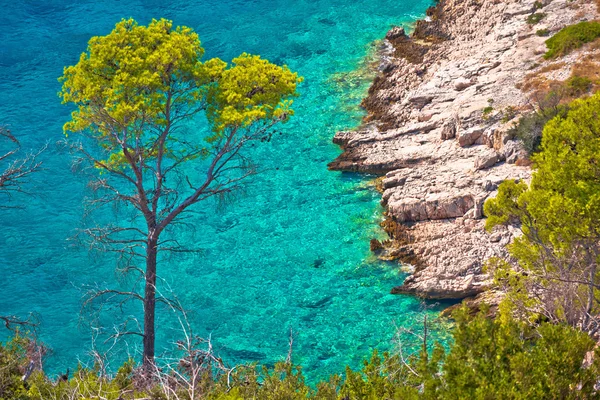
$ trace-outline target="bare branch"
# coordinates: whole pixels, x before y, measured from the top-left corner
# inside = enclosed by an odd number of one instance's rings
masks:
[[[17,155],[21,150],[21,145],[17,138],[5,127],[0,127],[0,139],[2,139],[10,145],[11,149],[0,155],[0,192],[10,199],[14,193],[28,193],[23,187],[31,175],[41,169],[42,163],[38,158],[42,152],[46,150],[47,144],[37,151],[28,153],[19,158]],[[9,206],[1,203],[0,208],[15,208],[19,206]]]
[[[23,319],[13,315],[0,315],[0,319],[4,324],[6,329],[13,331],[18,327],[26,327],[30,328],[35,332],[39,327],[40,323],[38,315],[34,313],[30,313],[25,319]]]

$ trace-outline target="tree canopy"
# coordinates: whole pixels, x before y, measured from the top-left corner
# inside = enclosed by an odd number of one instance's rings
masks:
[[[255,172],[250,158],[243,151],[251,141],[269,141],[274,125],[287,121],[293,113],[292,98],[297,96],[296,88],[301,79],[286,66],[275,65],[257,56],[243,53],[229,64],[217,58],[202,61],[204,52],[197,34],[187,27],[174,27],[168,19],[154,20],[146,27],[130,19],[119,22],[111,33],[105,36],[93,37],[76,65],[64,68],[61,96],[64,103],[73,103],[76,108],[64,127],[65,133],[74,132],[87,137],[75,146],[100,173],[91,184],[97,193],[90,206],[99,207],[121,203],[136,210],[142,222],[123,219],[120,226],[103,226],[86,229],[94,244],[101,250],[112,249],[121,253],[120,259],[127,263],[123,270],[139,274],[144,285],[143,294],[138,286],[128,290],[105,289],[92,291],[86,304],[92,304],[94,300],[118,297],[142,301],[144,316],[143,331],[129,331],[126,322],[114,337],[134,334],[144,337],[144,363],[152,367],[154,356],[154,331],[158,252],[177,248],[178,241],[161,240],[161,234],[193,205],[214,196],[221,196],[235,190],[244,179]],[[207,129],[194,131],[184,128],[199,115],[205,115]],[[160,295],[157,300],[165,302],[172,308],[181,307]]]
[[[514,224],[519,226],[524,235],[515,239],[509,248],[522,272],[513,272],[508,264],[496,275],[502,280],[507,277],[513,277],[509,286],[518,287],[522,304],[527,303],[529,308],[555,321],[566,322],[593,334],[600,330],[598,292],[600,281],[597,268],[600,258],[600,118],[600,94],[573,102],[566,116],[559,115],[547,123],[543,132],[541,150],[532,157],[535,169],[530,186],[523,182],[508,181],[501,184],[497,197],[486,202],[484,212],[488,216],[487,225],[490,230],[497,224]]]
[[[204,53],[197,34],[187,27],[173,28],[172,22],[164,19],[152,21],[146,28],[130,18],[119,22],[109,35],[94,37],[89,41],[88,51],[81,54],[78,64],[65,68],[61,81],[63,86],[60,94],[64,103],[74,103],[77,107],[64,127],[65,132],[91,132],[101,147],[109,156],[108,164],[98,166],[110,171],[124,165],[126,157],[136,156],[154,160],[158,155],[161,134],[201,111],[205,111],[213,132],[205,137],[212,144],[228,129],[247,128],[260,121],[284,121],[293,114],[291,97],[296,96],[296,86],[302,80],[285,66],[280,67],[256,56],[244,54],[232,60],[232,66],[217,58],[201,61]],[[131,154],[132,150],[146,149],[145,154]],[[187,156],[197,155],[194,151]]]

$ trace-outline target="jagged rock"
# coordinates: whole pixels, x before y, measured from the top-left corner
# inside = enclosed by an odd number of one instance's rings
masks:
[[[431,103],[434,98],[434,96],[428,95],[417,95],[408,99],[408,101],[414,105],[414,107],[420,110],[428,104]]]
[[[387,33],[385,37],[388,41],[392,41],[396,40],[400,38],[406,38],[407,36],[405,32],[404,28],[396,26],[391,29]]]
[[[460,147],[465,147],[473,145],[482,135],[484,131],[484,129],[480,127],[473,127],[461,132],[458,135],[457,139]]]
[[[406,198],[388,204],[388,208],[398,222],[412,222],[428,220],[436,220],[454,218],[462,216],[473,207],[475,202],[473,197],[469,195],[457,195],[453,196],[445,193],[439,194],[429,194],[425,199],[411,198]]]
[[[445,122],[442,128],[441,135],[441,139],[443,140],[447,140],[455,138],[456,134],[456,130],[457,130],[455,121],[451,120]]]
[[[483,189],[487,192],[491,192],[497,189],[498,187],[498,183],[493,182],[489,180],[485,180],[482,185]]]
[[[343,145],[344,153],[329,165],[332,169],[384,174],[382,201],[395,228],[386,230],[392,239],[380,256],[388,259],[399,258],[403,263],[415,266],[415,270],[394,293],[409,293],[428,298],[464,298],[481,292],[489,285],[489,277],[482,273],[482,264],[491,257],[508,257],[505,246],[517,232],[509,229],[495,231],[491,236],[485,231],[482,216],[482,203],[495,192],[502,181],[508,179],[530,180],[529,161],[517,142],[510,140],[506,131],[513,122],[503,123],[493,116],[488,120],[482,118],[482,111],[494,100],[493,107],[497,112],[511,108],[525,110],[529,103],[528,95],[517,88],[526,75],[549,65],[538,56],[545,51],[544,38],[530,33],[535,32],[526,22],[524,16],[531,13],[536,0],[484,0],[475,2],[468,0],[440,0],[429,13],[430,20],[417,23],[414,36],[409,37],[398,27],[390,31],[384,48],[387,65],[375,80],[362,104],[368,114],[365,121],[373,124],[371,128],[336,136],[335,140]],[[600,18],[594,2],[579,1],[576,8],[569,0],[554,0],[544,7],[544,23],[552,33],[567,25],[578,22],[583,18],[596,19]],[[585,50],[575,50],[561,72],[570,77],[573,58]],[[533,60],[540,65],[532,69]]]
[[[483,152],[477,156],[474,162],[474,170],[481,170],[486,169],[491,167],[497,163],[501,160],[501,156],[494,150],[490,150]]]
[[[372,252],[376,252],[381,250],[384,248],[381,242],[377,239],[371,239],[370,244],[370,251]]]
[[[511,164],[515,164],[518,159],[526,155],[526,153],[522,145],[518,141],[508,140],[503,146],[501,150],[501,154],[505,159],[507,163]]]
[[[462,91],[471,86],[475,83],[473,80],[462,77],[460,77],[455,80],[454,85],[454,89],[457,91]]]
[[[395,187],[397,187],[403,185],[406,181],[406,177],[404,176],[400,176],[396,174],[392,173],[388,173],[383,181],[383,188],[385,189],[389,189]]]
[[[336,145],[344,146],[355,136],[355,132],[342,131],[338,131],[335,135],[333,139],[333,143],[338,144]]]
[[[498,135],[497,134],[498,130],[496,126],[493,126],[486,129],[485,130],[482,135],[481,139],[483,144],[490,148],[496,148],[496,139]]]
[[[502,237],[497,231],[496,233],[492,234],[489,239],[491,243],[497,243],[501,241]]]
[[[472,209],[467,212],[464,216],[465,219],[473,220],[477,220],[482,218],[483,216],[483,207],[486,196],[479,196],[475,198],[474,204]]]

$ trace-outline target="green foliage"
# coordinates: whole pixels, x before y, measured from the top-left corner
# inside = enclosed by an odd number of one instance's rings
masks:
[[[568,109],[568,106],[558,105],[551,107],[543,107],[532,113],[523,116],[519,119],[518,123],[508,130],[508,134],[512,137],[517,139],[522,142],[524,149],[530,154],[536,153],[541,143],[543,130],[547,122],[558,115],[565,115]],[[557,94],[552,92],[545,97],[557,96]]]
[[[539,1],[536,1],[534,4],[534,10],[537,10],[543,8],[543,3]]]
[[[595,40],[600,37],[600,22],[592,21],[586,21],[565,27],[552,37],[545,42],[548,50],[544,56],[544,58],[549,59],[567,55],[569,52]]]
[[[593,388],[598,376],[599,368],[598,358],[590,368],[584,368],[581,363],[587,352],[593,350],[595,343],[588,335],[566,326],[543,323],[535,327],[510,319],[505,321],[491,320],[480,314],[471,320],[466,311],[462,310],[455,315],[457,322],[453,335],[455,341],[450,351],[443,361],[442,372],[442,383],[436,393],[440,399],[492,399],[500,398],[511,399],[574,399],[597,398]]]
[[[231,66],[217,58],[201,62],[204,52],[197,34],[187,27],[173,27],[172,22],[164,19],[154,20],[147,26],[141,26],[132,19],[120,21],[109,35],[90,39],[87,52],[81,54],[78,64],[66,68],[60,80],[63,85],[60,94],[64,103],[74,103],[77,107],[64,127],[65,132],[91,131],[101,148],[108,153],[106,165],[115,167],[126,163],[123,142],[131,147],[145,149],[143,154],[148,160],[156,157],[156,137],[167,130],[174,121],[187,118],[200,111],[205,111],[213,131],[206,139],[208,143],[214,142],[225,129],[245,128],[257,122],[268,120],[284,121],[293,114],[291,97],[296,96],[296,85],[302,80],[285,66],[281,67],[255,56],[244,54],[234,60]]]
[[[508,106],[500,112],[502,117],[501,120],[502,123],[506,123],[512,120],[516,116],[517,112],[517,111],[516,107],[512,106]]]
[[[229,377],[224,376],[215,386],[208,397],[210,399],[223,400],[261,399],[270,400],[289,399],[289,400],[313,398],[314,391],[306,385],[300,367],[294,366],[290,363],[281,362],[274,365],[272,371],[265,367],[260,368],[250,367],[243,367],[234,373]]]
[[[538,23],[548,15],[544,13],[535,13],[530,15],[529,15],[526,20],[527,23],[531,25],[534,25]]]
[[[131,378],[133,370],[133,363],[130,361],[122,366],[117,374],[114,378],[102,375],[97,367],[92,369],[78,368],[69,380],[60,380],[53,382],[40,373],[35,374],[28,383],[29,387],[26,398],[32,400],[44,400],[53,398],[62,400],[66,400],[75,398],[117,400],[135,399],[147,396],[144,392],[135,390]]]
[[[484,120],[488,120],[491,116],[491,115],[494,110],[493,103],[494,105],[494,100],[492,99],[488,99],[488,106],[483,109],[482,112],[482,117]]]
[[[340,391],[340,398],[361,399],[544,399],[552,398],[573,399],[598,398],[593,388],[600,371],[598,359],[588,368],[583,367],[582,362],[587,352],[594,349],[595,343],[589,336],[570,327],[545,323],[533,327],[510,318],[503,320],[491,320],[485,316],[485,310],[473,318],[465,308],[454,313],[456,323],[453,333],[453,343],[447,353],[438,345],[430,355],[422,354],[405,364],[397,357],[387,355],[382,359],[375,354],[360,373],[348,370]]]
[[[549,30],[544,28],[545,29],[540,29],[536,31],[536,35],[542,37],[548,36],[549,34]]]
[[[534,157],[536,172],[533,177],[531,189],[536,192],[531,201],[532,206],[547,207],[544,212],[551,230],[559,229],[561,234],[555,233],[550,236],[553,241],[568,240],[577,236],[588,237],[596,237],[600,228],[600,182],[597,178],[600,173],[600,165],[597,158],[600,153],[600,121],[597,116],[600,105],[600,94],[588,98],[574,101],[566,117],[556,117],[548,123],[544,130],[541,152]],[[536,213],[536,218],[542,218],[542,211],[533,209]]]
[[[27,351],[29,344],[29,340],[18,334],[4,345],[0,344],[0,400],[17,399],[26,399],[27,389],[21,379],[22,376],[28,364]]]
[[[344,378],[334,374],[329,380],[318,383],[316,390],[306,384],[300,368],[289,363],[278,363],[271,369],[241,365],[229,374],[224,374],[216,381],[206,385],[192,397],[175,375],[163,382],[171,388],[165,392],[159,384],[145,391],[136,390],[134,365],[131,361],[126,363],[113,378],[104,376],[98,368],[90,369],[79,368],[68,381],[52,382],[41,373],[34,374],[24,387],[20,382],[20,370],[13,365],[23,365],[27,361],[21,345],[0,346],[0,379],[17,382],[12,392],[4,391],[5,398],[29,400],[54,399],[96,399],[123,400],[143,398],[159,400],[182,399],[240,400],[247,399],[276,400],[303,400],[307,399],[330,400],[357,399],[373,400],[388,399],[408,400],[413,399],[590,399],[599,397],[593,388],[600,371],[600,351],[594,350],[595,342],[587,335],[569,327],[545,322],[534,326],[506,317],[493,320],[486,317],[486,309],[472,318],[465,307],[454,312],[455,323],[452,346],[446,351],[437,344],[430,353],[422,352],[407,359],[386,353],[382,357],[375,351],[360,371],[346,370]],[[583,360],[589,351],[596,351],[594,361],[584,365]]]
[[[484,213],[487,217],[486,224],[486,229],[491,230],[495,226],[515,221],[519,221],[525,217],[525,213],[521,210],[524,206],[521,196],[528,188],[527,184],[523,182],[511,181],[504,181],[499,187],[497,196],[495,198],[485,202],[484,207]]]
[[[207,111],[208,117],[217,133],[233,126],[241,126],[246,127],[259,120],[285,119],[294,113],[291,107],[293,101],[284,99],[295,94],[296,85],[301,80],[286,67],[280,67],[258,57],[243,53],[240,57],[233,59],[233,67],[222,71],[221,75],[217,80],[219,85],[211,85],[208,94],[207,100],[208,104]]]
[[[600,121],[597,114],[600,109],[600,94],[574,101],[566,115],[558,115],[547,123],[544,129],[541,150],[532,157],[535,169],[530,187],[522,183],[506,182],[500,185],[497,198],[486,201],[484,211],[488,218],[487,224],[488,230],[499,224],[517,223],[524,234],[515,239],[509,248],[511,255],[518,261],[518,265],[524,272],[521,283],[507,285],[515,290],[510,294],[518,299],[535,288],[537,303],[525,308],[534,313],[543,312],[544,317],[576,326],[591,333],[597,331],[599,309],[597,288],[600,278],[597,267],[600,251],[598,245],[600,237],[600,164]]]
[[[589,92],[592,87],[593,83],[591,79],[584,77],[574,75],[568,79],[566,83],[567,87],[569,89],[571,96],[578,97]]]

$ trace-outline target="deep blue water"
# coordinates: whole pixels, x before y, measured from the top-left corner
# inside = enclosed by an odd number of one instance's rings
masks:
[[[256,0],[186,1],[130,0],[68,1],[0,0],[0,121],[22,139],[25,148],[36,148],[49,142],[49,150],[43,155],[44,167],[30,187],[38,196],[14,198],[27,206],[23,209],[1,211],[0,260],[4,281],[0,304],[0,314],[38,313],[42,317],[41,338],[55,350],[47,365],[53,373],[74,366],[78,359],[85,361],[92,341],[90,330],[78,321],[83,284],[117,285],[115,255],[92,253],[68,238],[86,224],[82,201],[88,194],[85,176],[71,170],[72,157],[60,146],[63,125],[70,111],[56,96],[63,67],[75,63],[91,36],[107,34],[118,20],[131,16],[145,25],[152,18],[165,17],[196,29],[208,56],[229,60],[243,52],[259,54],[275,63],[286,64],[305,78],[296,103],[296,116],[272,142],[253,150],[252,156],[261,166],[259,175],[253,176],[234,200],[224,205],[202,204],[189,222],[195,229],[182,228],[177,238],[203,251],[169,257],[159,267],[159,272],[189,311],[189,318],[195,333],[211,337],[216,348],[230,363],[256,361],[269,364],[287,355],[289,328],[297,333],[294,343],[294,361],[303,365],[311,378],[325,377],[349,364],[355,368],[375,348],[389,350],[396,326],[409,327],[418,322],[422,313],[418,299],[389,295],[389,289],[404,280],[397,266],[377,262],[369,252],[369,239],[384,236],[377,226],[382,217],[377,195],[366,177],[327,171],[326,164],[340,153],[330,140],[337,130],[355,127],[362,116],[358,104],[368,88],[366,61],[376,39],[381,39],[392,24],[408,23],[423,14],[430,0]],[[171,342],[182,337],[175,316],[164,309],[159,316],[158,352],[171,348]]]

